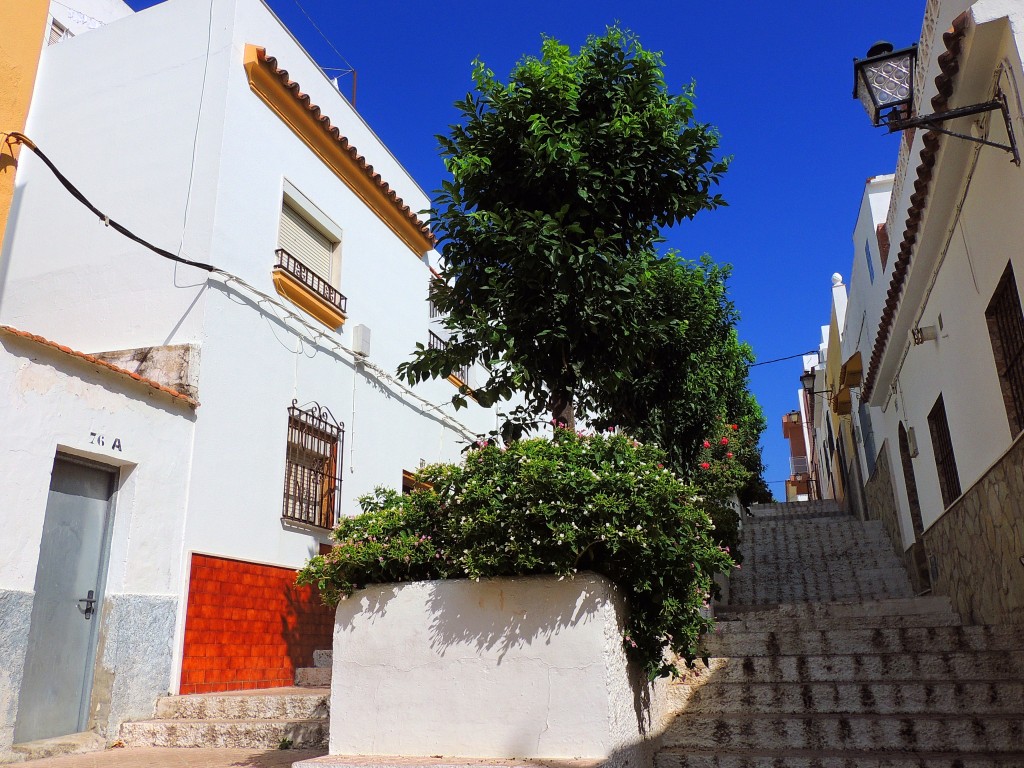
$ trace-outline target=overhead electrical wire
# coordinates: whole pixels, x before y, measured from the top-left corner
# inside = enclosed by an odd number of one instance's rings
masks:
[[[817,354],[817,350],[812,350],[810,351],[764,361],[753,363],[747,367],[755,367],[789,360],[813,354]]]
[[[405,395],[421,404],[421,412],[431,415],[469,440],[475,440],[480,436],[465,424],[438,410],[451,404],[449,400],[436,405],[419,395],[386,370],[369,361],[365,356],[337,342],[304,318],[289,309],[274,298],[259,290],[240,277],[211,265],[186,259],[153,244],[137,235],[102,212],[74,185],[38,147],[33,141],[19,131],[0,132],[8,145],[14,143],[23,145],[34,153],[47,167],[70,194],[105,224],[129,239],[168,260],[194,267],[222,277],[225,288],[234,283],[257,298],[259,303],[267,302],[280,311],[290,320],[301,325],[312,341],[336,353],[343,353],[353,359],[357,364],[400,389]],[[289,326],[293,332],[300,332],[293,327]],[[275,313],[279,320],[284,320]]]
[[[94,205],[84,195],[27,136],[19,132],[15,131],[4,134],[8,145],[12,142],[20,144],[31,150],[49,169],[70,194],[101,220],[106,225],[133,241],[165,258],[210,272],[217,269],[211,265],[187,259],[159,247],[143,239],[101,211]]]

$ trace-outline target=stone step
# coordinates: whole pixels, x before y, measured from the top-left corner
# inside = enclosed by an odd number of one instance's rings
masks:
[[[800,562],[806,566],[822,565],[827,561],[842,561],[855,559],[859,557],[875,557],[896,556],[894,551],[886,542],[865,542],[855,545],[844,543],[840,540],[833,541],[825,539],[778,542],[758,540],[748,541],[740,541],[739,545],[746,559],[752,564],[767,564],[783,562]],[[811,561],[802,559],[809,556],[819,557],[824,559]]]
[[[764,604],[790,602],[826,602],[845,599],[875,599],[897,597],[913,597],[913,590],[904,573],[901,580],[894,573],[889,580],[879,579],[867,581],[835,582],[820,586],[779,583],[751,583],[747,581],[735,581],[730,584],[730,602]]]
[[[856,619],[862,617],[872,617],[932,614],[944,614],[952,612],[951,604],[946,596],[919,597],[872,600],[836,601],[812,604],[804,603],[761,605],[721,605],[716,612],[722,616],[738,616],[745,620],[806,619],[821,620],[844,619]]]
[[[853,532],[863,535],[870,533],[883,533],[885,529],[882,521],[861,521],[849,516],[808,517],[801,519],[787,519],[780,517],[766,517],[760,518],[756,517],[746,519],[742,532],[744,536],[754,533],[774,531],[782,535],[810,536],[829,531],[842,531]]]
[[[712,634],[705,639],[705,650],[715,656],[773,656],[846,654],[865,653],[926,653],[938,650],[951,653],[962,653],[978,651],[1018,650],[1024,648],[1024,626],[990,626],[914,627],[804,631],[761,631]]]
[[[880,566],[902,566],[902,561],[888,548],[884,550],[848,553],[843,556],[815,562],[809,562],[798,557],[759,556],[755,553],[744,552],[743,566],[747,569],[756,569],[759,573],[786,572],[794,570],[806,573],[825,572],[841,572],[853,569],[876,568]]]
[[[743,682],[751,683],[800,682],[942,682],[978,680],[997,681],[1014,681],[1024,678],[1024,650],[966,653],[870,654],[838,655],[813,655],[773,657],[757,656],[709,659],[709,669],[698,662],[696,669],[687,672],[681,682],[691,684],[707,680],[718,683]]]
[[[290,719],[295,720],[325,718],[329,713],[329,688],[278,688],[238,693],[218,693],[163,697],[157,701],[156,717],[160,719],[215,720],[248,719]]]
[[[247,748],[256,749],[299,748],[325,747],[328,742],[328,723],[326,719],[276,719],[220,720],[157,719],[153,720],[122,723],[119,737],[127,747]]]
[[[325,650],[314,650],[313,657],[314,667],[323,668],[328,668],[332,667],[333,659],[333,652],[330,648]]]
[[[898,565],[872,568],[854,569],[844,569],[832,572],[825,570],[764,571],[764,569],[750,570],[746,573],[735,572],[731,577],[730,584],[733,589],[747,585],[774,585],[807,588],[818,588],[849,584],[856,585],[888,584],[893,583],[909,582],[905,569]]]
[[[751,508],[750,515],[746,517],[747,524],[758,524],[764,522],[787,522],[798,523],[805,520],[826,519],[845,519],[856,520],[852,516],[842,510],[834,509],[822,509],[797,512],[786,512],[762,511]]]
[[[295,673],[295,685],[299,687],[310,688],[329,688],[331,684],[332,674],[332,667],[314,667],[296,668]]]
[[[817,539],[813,540],[790,541],[783,543],[757,540],[753,541],[740,541],[739,545],[745,559],[751,564],[769,564],[785,562],[798,562],[806,566],[823,565],[827,562],[854,560],[859,558],[896,556],[894,551],[886,542],[868,542],[853,546],[838,540],[834,541]],[[814,557],[819,559],[807,561],[806,557]]]
[[[762,578],[755,573],[743,574],[735,571],[730,581],[731,594],[741,593],[757,588],[763,591],[774,589],[779,590],[789,589],[795,591],[801,590],[808,591],[814,590],[821,591],[825,588],[833,591],[857,588],[868,589],[879,587],[885,589],[898,585],[909,587],[909,580],[905,571],[901,568],[881,568],[861,571],[853,571],[831,577],[827,574],[821,574],[818,580],[802,580],[800,573],[776,579]]]
[[[916,751],[912,753],[882,753],[870,751],[804,750],[756,750],[704,751],[688,749],[666,749],[658,753],[655,759],[655,768],[1021,768],[1024,764],[1024,751],[1005,752],[1001,754],[977,755],[961,753],[941,753]]]
[[[690,713],[731,713],[788,714],[831,713],[895,715],[910,714],[1021,714],[1024,703],[1024,681],[911,682],[821,683],[718,683],[712,680],[702,685],[673,684],[668,687],[669,704],[675,710]]]
[[[680,714],[666,728],[663,740],[664,746],[709,750],[754,749],[758,750],[791,749],[815,750],[842,749],[878,752],[915,750],[952,753],[1003,752],[1019,752],[1024,742],[1024,714],[967,716],[959,714],[941,716],[933,714],[896,717],[875,715],[821,714],[804,715]]]
[[[962,624],[961,618],[951,611],[943,613],[913,614],[902,616],[870,616],[831,618],[825,621],[812,617],[780,617],[772,619],[724,619],[719,612],[715,627],[716,634],[772,631],[796,631],[819,630],[826,626],[832,629],[890,627],[929,627],[958,626]]]

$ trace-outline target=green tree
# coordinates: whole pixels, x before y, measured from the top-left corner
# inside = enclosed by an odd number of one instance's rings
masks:
[[[504,437],[515,437],[546,412],[572,425],[574,412],[606,412],[607,402],[673,326],[671,318],[653,318],[649,309],[660,263],[657,250],[661,229],[724,203],[712,190],[727,164],[714,158],[719,136],[711,126],[694,122],[693,86],[672,95],[664,82],[661,55],[645,50],[631,33],[612,27],[602,36],[590,38],[577,55],[553,39],[544,39],[540,58],[524,57],[504,84],[478,60],[474,65],[475,91],[456,104],[463,121],[438,139],[451,179],[443,184],[430,219],[444,252],[439,279],[431,286],[431,298],[444,317],[451,341],[444,350],[419,349],[399,371],[414,383],[479,361],[489,367],[489,380],[474,389],[473,396],[485,406],[518,393],[526,400],[507,420]],[[465,390],[454,398],[457,406],[465,403]]]
[[[717,266],[707,256],[697,263],[681,261],[671,253],[653,269],[647,311],[652,327],[660,320],[662,325],[652,337],[648,356],[626,372],[623,383],[605,394],[598,424],[619,426],[643,441],[656,443],[668,454],[670,466],[684,477],[693,478],[694,461],[702,443],[724,419],[737,419],[753,354],[749,346],[739,341],[736,332],[737,313],[726,292],[730,268]]]

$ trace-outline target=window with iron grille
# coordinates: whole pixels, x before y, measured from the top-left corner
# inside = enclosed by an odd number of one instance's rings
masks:
[[[928,417],[928,421],[944,507],[949,507],[951,503],[961,495],[960,483],[946,414],[942,395],[940,395]]]
[[[1002,276],[985,313],[1005,407],[1011,432],[1014,437],[1024,429],[1024,316],[1012,267],[1008,265]]]
[[[333,527],[340,511],[341,469],[344,440],[344,425],[337,422],[329,410],[316,403],[307,408],[300,408],[294,400],[288,411],[288,433],[282,515],[284,519],[328,529]]]

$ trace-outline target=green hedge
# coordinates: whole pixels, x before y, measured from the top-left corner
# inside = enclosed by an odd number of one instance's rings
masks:
[[[665,468],[662,452],[620,435],[585,435],[557,428],[552,439],[519,440],[506,449],[482,444],[467,452],[461,465],[433,465],[421,470],[416,479],[425,486],[405,497],[385,488],[360,499],[363,514],[342,520],[333,535],[337,543],[330,554],[313,557],[299,573],[299,583],[316,585],[329,604],[367,584],[455,578],[481,578],[541,574],[567,576],[585,570],[606,576],[623,590],[629,607],[623,641],[628,653],[653,677],[678,674],[673,655],[691,665],[701,654],[700,639],[713,625],[700,611],[711,596],[713,574],[734,567],[729,554],[715,542],[711,518],[695,504],[694,491]]]

